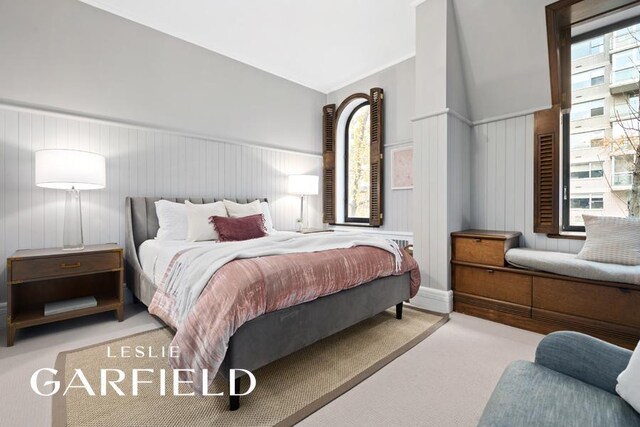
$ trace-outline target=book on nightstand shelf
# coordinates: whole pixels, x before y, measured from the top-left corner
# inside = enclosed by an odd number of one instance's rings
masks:
[[[96,298],[92,296],[83,297],[47,303],[44,306],[44,315],[49,316],[66,312],[78,310],[97,306],[97,302]]]

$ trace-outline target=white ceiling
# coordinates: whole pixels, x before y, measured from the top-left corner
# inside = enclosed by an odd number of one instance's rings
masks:
[[[80,0],[86,3],[279,76],[325,93],[332,91],[414,55],[415,51],[415,25],[413,0],[233,0]]]

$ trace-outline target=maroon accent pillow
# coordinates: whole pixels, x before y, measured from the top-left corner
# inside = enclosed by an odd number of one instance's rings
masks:
[[[219,241],[223,242],[232,241],[242,241],[266,236],[267,232],[265,227],[263,214],[256,214],[248,216],[236,218],[216,216],[209,217],[209,223],[212,224],[219,235]]]

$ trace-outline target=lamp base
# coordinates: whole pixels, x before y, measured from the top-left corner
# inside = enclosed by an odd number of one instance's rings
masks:
[[[67,191],[65,199],[65,211],[63,233],[63,250],[74,251],[83,250],[84,248],[83,240],[80,192],[74,188]]]

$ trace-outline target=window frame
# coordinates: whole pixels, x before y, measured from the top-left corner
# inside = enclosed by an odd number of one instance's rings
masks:
[[[357,111],[366,106],[370,106],[370,102],[366,100],[355,106],[347,118],[344,128],[344,178],[344,197],[343,201],[344,215],[344,222],[348,223],[369,224],[370,217],[351,217],[348,215],[349,211],[348,207],[349,173],[349,131],[351,122]],[[369,147],[371,143],[369,139]]]
[[[587,40],[638,23],[638,17],[627,18],[578,35],[572,35],[572,28],[579,24],[605,16],[626,10],[638,4],[638,0],[559,0],[546,6],[546,15],[549,71],[550,75],[551,109],[537,111],[534,115],[534,233],[543,233],[550,237],[559,238],[585,238],[584,229],[569,225],[569,211],[565,208],[570,189],[568,177],[570,166],[569,154],[570,146],[570,115],[572,97],[571,78],[572,71],[571,56],[571,44]],[[571,231],[582,231],[582,233],[571,233]],[[605,53],[609,47],[604,46]]]

